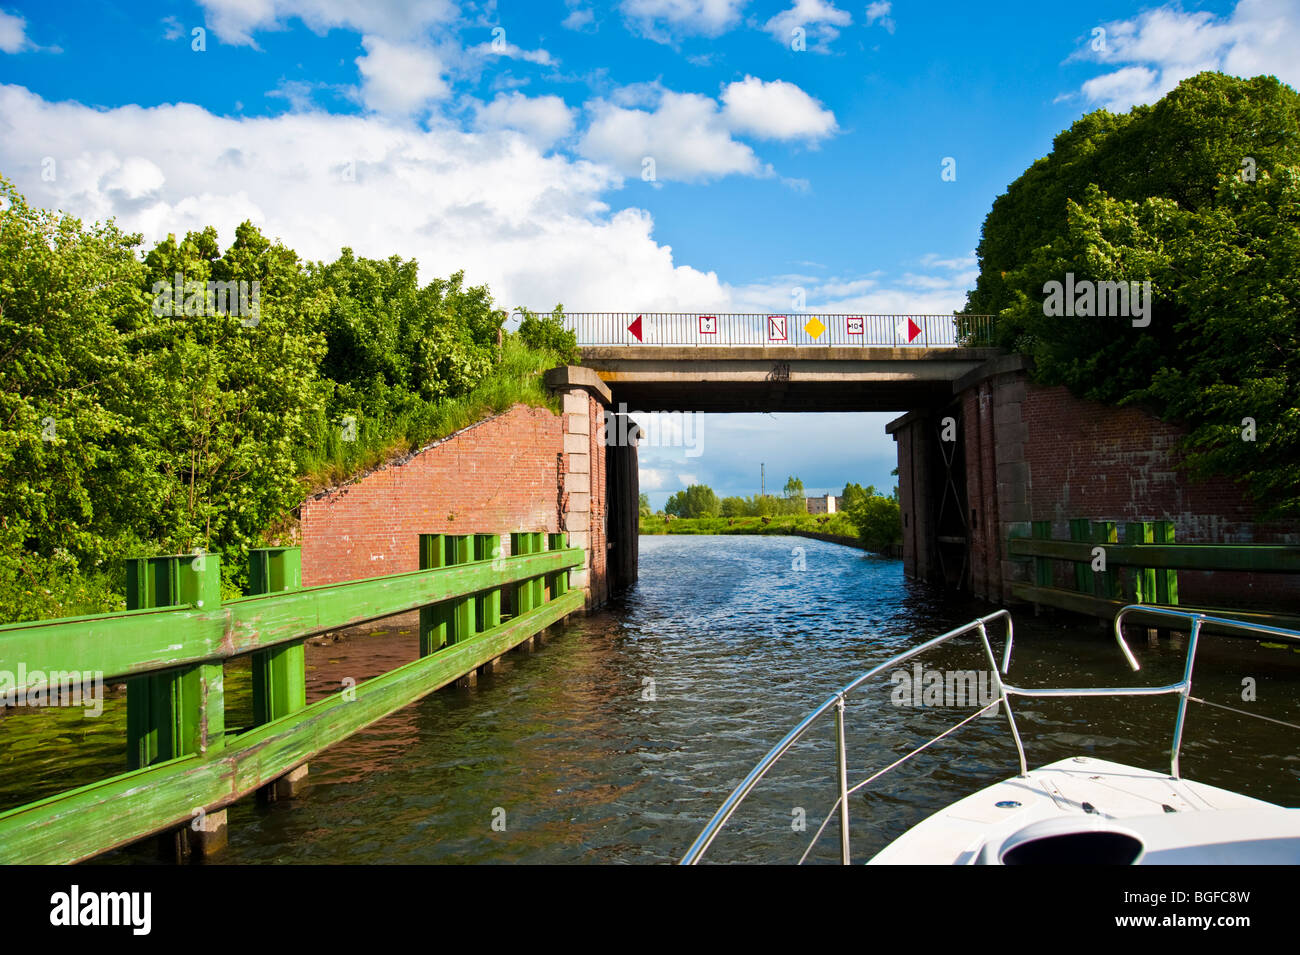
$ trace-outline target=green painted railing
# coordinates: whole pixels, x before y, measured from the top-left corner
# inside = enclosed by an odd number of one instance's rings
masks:
[[[1069,522],[1071,541],[1051,539],[1051,521],[1033,521],[1030,537],[1013,537],[1008,540],[1008,556],[1031,559],[1031,583],[1012,583],[1012,596],[1032,603],[1064,609],[1109,620],[1124,604],[1135,603],[1164,606],[1179,606],[1178,570],[1300,574],[1300,545],[1241,544],[1174,544],[1174,524],[1167,521],[1123,523],[1123,544],[1118,522],[1073,519]],[[1213,608],[1219,615],[1276,626],[1291,627],[1300,622],[1300,617],[1287,614]],[[1072,564],[1073,590],[1056,586],[1055,561]],[[1104,570],[1097,558],[1099,547],[1104,558]]]
[[[512,534],[512,556],[503,558],[499,535],[420,535],[420,571],[302,589],[299,550],[279,547],[252,552],[250,566],[251,596],[221,602],[219,558],[213,555],[146,558],[129,562],[127,612],[0,626],[0,670],[25,678],[14,690],[31,696],[70,672],[102,674],[104,681],[126,679],[129,772],[0,813],[0,862],[71,863],[186,824],[197,814],[214,812],[297,769],[319,751],[416,700],[475,671],[583,606],[584,591],[568,589],[568,572],[585,564],[584,550],[568,547],[565,534]],[[313,635],[419,609],[419,659],[308,705],[305,699],[304,640]],[[241,732],[226,730],[223,664],[246,653],[252,655],[254,726]],[[513,612],[503,623],[502,590],[513,592]]]

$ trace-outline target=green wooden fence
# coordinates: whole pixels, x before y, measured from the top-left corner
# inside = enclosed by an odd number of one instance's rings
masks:
[[[1070,541],[1051,539],[1051,521],[1032,521],[1029,537],[1012,537],[1008,542],[1009,557],[1031,559],[1031,583],[1012,583],[1011,595],[1018,599],[1110,620],[1124,604],[1137,603],[1173,606],[1179,605],[1178,570],[1300,574],[1300,545],[1253,545],[1175,544],[1172,521],[1130,522],[1123,525],[1123,543],[1119,543],[1121,525],[1112,521],[1069,520]],[[1300,626],[1300,617],[1283,613],[1253,612],[1221,608],[1204,608],[1232,618],[1285,627]],[[1055,563],[1060,560],[1070,564],[1073,590],[1056,586]],[[1103,549],[1105,570],[1093,568],[1097,547]]]
[[[127,683],[128,772],[0,813],[0,863],[70,863],[189,823],[199,810],[210,814],[292,772],[323,749],[441,687],[451,684],[583,607],[584,591],[568,589],[568,572],[585,564],[584,550],[567,546],[566,534],[512,534],[512,556],[502,558],[499,535],[420,535],[420,571],[303,589],[298,549],[271,548],[252,551],[250,564],[251,596],[221,602],[219,556],[150,557],[129,562],[127,612],[0,626],[0,670],[27,675],[15,692],[35,693],[68,672],[94,673]],[[313,635],[419,609],[419,659],[308,705],[305,697],[304,640]],[[247,653],[252,655],[254,725],[239,731],[225,727],[224,662]],[[501,594],[510,590],[512,614],[503,614]]]

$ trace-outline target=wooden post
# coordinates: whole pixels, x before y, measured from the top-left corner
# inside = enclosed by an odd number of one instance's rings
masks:
[[[548,600],[545,576],[539,575],[530,581],[532,589],[532,605],[534,609],[542,606]],[[535,532],[529,535],[531,539],[530,548],[530,553],[537,554],[544,553],[546,536],[544,532]]]
[[[502,588],[494,587],[480,594],[476,601],[476,613],[478,618],[480,631],[484,631],[500,626],[502,613],[501,606]],[[500,534],[475,534],[473,540],[475,561],[496,561],[501,559],[502,552]]]
[[[1106,598],[1115,598],[1120,596],[1118,573],[1111,569],[1107,560],[1105,571],[1094,573],[1094,596]],[[1091,539],[1093,543],[1102,545],[1104,550],[1105,545],[1118,543],[1117,527],[1115,522],[1105,521],[1092,522],[1091,529]]]
[[[547,586],[550,592],[550,599],[554,599],[568,592],[568,570],[551,573],[547,575]],[[567,548],[567,534],[562,532],[547,535],[548,550],[562,550]]]
[[[450,623],[447,640],[448,644],[462,642],[474,636],[477,631],[475,596],[471,594],[457,599],[451,602]],[[448,566],[471,563],[474,559],[473,548],[473,537],[469,535],[445,535],[447,562]]]
[[[1155,572],[1155,588],[1156,602],[1161,604],[1178,605],[1178,576],[1176,570],[1166,570],[1162,569]],[[1172,544],[1175,540],[1175,524],[1171,521],[1156,521],[1154,525],[1154,544]]]
[[[1035,584],[1040,587],[1055,587],[1053,564],[1049,558],[1035,557],[1033,561]],[[1050,540],[1052,531],[1052,521],[1039,521],[1031,522],[1031,535],[1033,539],[1044,540]],[[1041,605],[1035,602],[1034,606],[1035,616],[1040,613]]]
[[[221,751],[225,737],[224,665],[218,661],[127,679],[127,755],[129,768],[136,769],[190,754],[211,755]],[[220,557],[206,554],[129,559],[127,563],[127,610],[189,604],[196,609],[217,610],[221,606]],[[226,810],[206,813],[200,805],[193,826],[160,835],[159,850],[164,857],[181,859],[190,848],[205,855],[217,851],[227,843]]]
[[[447,604],[442,603],[423,607],[419,610],[419,656],[430,655],[442,647],[448,638],[450,609]],[[419,534],[419,566],[421,570],[439,569],[446,566],[446,551],[443,534]]]
[[[1133,571],[1133,600],[1138,603],[1155,603],[1155,569],[1136,567]],[[1130,522],[1125,525],[1125,544],[1130,545],[1154,544],[1154,522]]]
[[[306,706],[305,669],[305,647],[303,641],[252,653],[252,678],[254,725],[261,725],[300,710]],[[301,551],[298,547],[253,548],[249,555],[249,593],[254,595],[286,592],[301,589]],[[302,791],[308,772],[308,765],[304,763],[260,790],[259,797],[266,801],[296,797]]]
[[[535,605],[533,601],[534,589],[530,580],[521,580],[514,585],[514,615],[519,616],[533,609]],[[511,532],[511,550],[512,556],[516,556],[533,553],[532,547],[533,535],[529,533],[519,532]]]
[[[1079,593],[1093,594],[1092,572],[1089,561],[1074,561],[1075,588]],[[1088,519],[1071,519],[1069,522],[1071,541],[1086,542],[1090,541],[1091,535]]]

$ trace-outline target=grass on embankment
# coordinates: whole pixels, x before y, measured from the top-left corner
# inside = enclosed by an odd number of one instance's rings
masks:
[[[320,427],[315,445],[299,455],[299,472],[307,494],[338,485],[379,466],[519,404],[548,409],[559,415],[559,400],[544,387],[541,373],[564,362],[548,350],[529,349],[515,336],[505,336],[500,363],[465,396],[430,403],[385,421],[359,422],[355,441],[343,441],[338,426]]]

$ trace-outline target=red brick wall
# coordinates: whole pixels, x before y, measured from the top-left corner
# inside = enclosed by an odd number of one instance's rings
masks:
[[[300,509],[304,586],[417,570],[419,533],[508,533],[512,531],[559,531],[560,462],[563,451],[562,418],[546,410],[519,405],[502,414],[476,424],[415,454],[403,463],[385,466],[355,481],[306,500]],[[506,553],[510,552],[508,535],[502,543]]]
[[[1052,520],[1054,538],[1069,539],[1068,519],[1111,520],[1121,524],[1127,521],[1174,521],[1177,543],[1300,543],[1300,527],[1259,521],[1242,488],[1225,476],[1197,483],[1176,467],[1179,456],[1175,448],[1184,431],[1135,408],[1113,408],[1073,397],[1065,388],[1030,384],[1020,410],[1029,437],[1024,447],[1031,482],[1028,491],[1031,520]],[[1293,575],[1179,572],[1180,603],[1285,609],[1300,605],[1300,581]]]

